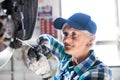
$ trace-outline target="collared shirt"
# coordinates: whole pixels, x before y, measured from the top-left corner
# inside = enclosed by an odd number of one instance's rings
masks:
[[[71,65],[73,66],[69,65],[71,64],[71,58],[72,56],[65,53],[64,50],[64,46],[57,40],[51,36],[46,34],[42,35],[39,37],[44,37],[48,39],[50,48],[52,52],[53,55],[55,55],[59,62],[58,69],[55,76],[49,80],[112,80],[112,73],[108,66],[107,66],[102,62],[99,60],[98,59],[95,55],[94,52],[94,50],[90,50],[90,55],[83,61],[77,65],[75,66]]]

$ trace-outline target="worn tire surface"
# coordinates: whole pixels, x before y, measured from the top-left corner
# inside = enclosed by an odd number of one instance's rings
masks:
[[[25,35],[24,40],[27,40],[31,38],[33,33],[36,21],[37,10],[38,4],[38,0],[14,0],[18,2],[16,3],[18,3],[20,8],[23,13],[24,17],[24,23],[25,31]]]

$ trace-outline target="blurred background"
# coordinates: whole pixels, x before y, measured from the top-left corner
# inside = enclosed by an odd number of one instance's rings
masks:
[[[82,12],[91,15],[93,21],[95,21],[97,25],[97,29],[96,40],[94,46],[96,54],[103,62],[109,66],[113,72],[113,74],[114,80],[120,80],[120,73],[119,75],[120,69],[120,0],[38,0],[37,11],[35,22],[35,27],[34,25],[33,33],[31,33],[31,37],[28,39],[23,41],[31,45],[36,44],[36,40],[40,34],[42,34],[47,33],[52,35],[60,40],[61,40],[61,36],[59,31],[57,31],[54,29],[52,24],[55,18],[60,17],[60,16],[67,19],[68,17],[77,12]],[[0,69],[0,79],[3,80],[44,80],[40,75],[36,75],[34,72],[30,71],[28,65],[27,67],[26,55],[25,50],[26,52],[26,46],[24,43],[23,46],[17,49],[16,50],[10,59],[7,64]],[[55,63],[57,62],[52,62]],[[26,0],[28,1],[30,0]]]

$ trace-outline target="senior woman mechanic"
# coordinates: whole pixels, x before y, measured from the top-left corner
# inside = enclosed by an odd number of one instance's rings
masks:
[[[69,18],[67,20],[62,18],[61,17],[56,19],[54,22],[54,27],[57,29],[62,30],[62,32],[64,36],[63,40],[63,44],[62,44],[57,40],[55,38],[48,34],[43,34],[39,36],[39,38],[43,37],[45,40],[49,42],[49,46],[48,46],[50,50],[51,50],[53,55],[55,55],[59,62],[57,71],[54,77],[53,77],[49,80],[112,80],[112,75],[111,71],[108,66],[107,66],[95,56],[94,49],[91,48],[92,45],[95,39],[95,35],[97,28],[97,27],[94,21],[93,22],[91,18],[89,15],[82,13],[75,13]]]

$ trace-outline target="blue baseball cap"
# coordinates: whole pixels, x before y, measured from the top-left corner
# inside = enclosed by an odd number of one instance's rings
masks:
[[[56,29],[60,29],[60,31],[65,23],[66,23],[72,27],[73,28],[80,30],[86,30],[93,34],[95,34],[97,29],[96,23],[93,21],[92,21],[90,16],[86,14],[82,13],[76,13],[72,15],[72,16],[67,19],[62,18],[60,17],[56,19],[55,20],[53,24]]]

